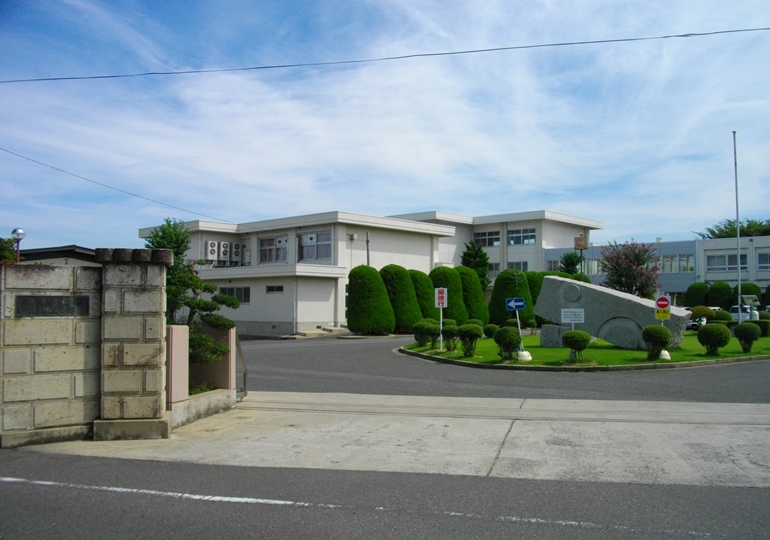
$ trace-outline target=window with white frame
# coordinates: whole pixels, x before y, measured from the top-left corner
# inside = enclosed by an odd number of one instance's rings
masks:
[[[490,231],[486,232],[474,232],[474,242],[484,247],[495,247],[500,245],[500,231]]]
[[[513,262],[508,262],[507,267],[508,269],[517,270],[524,272],[528,271],[528,261],[517,261]]]
[[[282,237],[262,238],[259,240],[260,250],[260,263],[264,263],[283,262],[287,260],[288,249],[288,236],[280,236]]]
[[[525,229],[508,230],[508,245],[532,245],[536,243],[536,228],[529,228]]]
[[[500,268],[500,263],[489,263],[488,266],[488,276],[491,277],[495,277],[499,274]]]
[[[545,262],[547,263],[547,266],[546,271],[551,272],[559,272],[560,262],[559,260],[549,260]]]
[[[588,259],[586,262],[586,273],[589,275],[599,275],[604,273],[603,267],[601,259]]]
[[[332,239],[330,230],[321,232],[304,234],[299,237],[299,252],[298,261],[311,260],[330,259],[331,255]]]
[[[711,272],[728,271],[737,271],[737,254],[722,254],[720,255],[707,255],[706,260],[707,271]],[[741,254],[740,256],[741,270],[747,270],[747,254]]]
[[[266,293],[269,294],[280,294],[284,292],[284,286],[282,285],[267,285],[266,288]]]
[[[250,287],[220,287],[219,290],[220,293],[232,296],[236,298],[241,304],[250,304]]]
[[[770,270],[770,253],[758,253],[757,270]]]
[[[693,272],[694,270],[694,254],[679,254],[677,255],[664,255],[662,258],[661,272],[666,273]]]

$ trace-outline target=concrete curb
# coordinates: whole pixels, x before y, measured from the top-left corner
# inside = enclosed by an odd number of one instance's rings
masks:
[[[770,355],[765,355],[735,358],[721,358],[709,360],[686,362],[660,363],[650,363],[634,365],[602,366],[546,366],[519,364],[481,364],[453,359],[444,358],[412,351],[400,347],[396,349],[399,353],[441,363],[473,368],[530,371],[563,372],[598,372],[661,369],[674,369],[713,366],[722,364],[770,360]]]

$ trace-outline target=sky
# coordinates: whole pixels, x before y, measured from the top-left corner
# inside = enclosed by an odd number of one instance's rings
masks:
[[[770,30],[666,39],[532,48],[335,65],[106,79],[0,82],[0,238],[20,226],[26,233],[22,249],[75,244],[86,247],[143,247],[137,229],[161,224],[164,218],[217,220],[237,223],[339,210],[381,216],[433,210],[475,216],[545,210],[601,221],[605,228],[591,233],[591,242],[687,240],[706,228],[737,215],[732,131],[736,131],[740,219],[770,219]],[[330,62],[481,49],[675,35],[770,27],[770,3],[766,0],[321,0],[163,0],[2,0],[0,10],[0,81],[221,69]]]

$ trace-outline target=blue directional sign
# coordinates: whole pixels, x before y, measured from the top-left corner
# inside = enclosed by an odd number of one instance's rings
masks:
[[[517,311],[525,309],[525,299],[522,297],[518,297],[514,298],[509,298],[505,300],[506,306],[507,311]]]

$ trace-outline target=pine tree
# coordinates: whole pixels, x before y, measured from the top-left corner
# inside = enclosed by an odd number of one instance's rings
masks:
[[[488,276],[489,266],[489,259],[487,254],[481,245],[473,241],[470,241],[465,244],[465,250],[461,256],[461,264],[474,270],[477,274],[483,291],[491,282]]]

